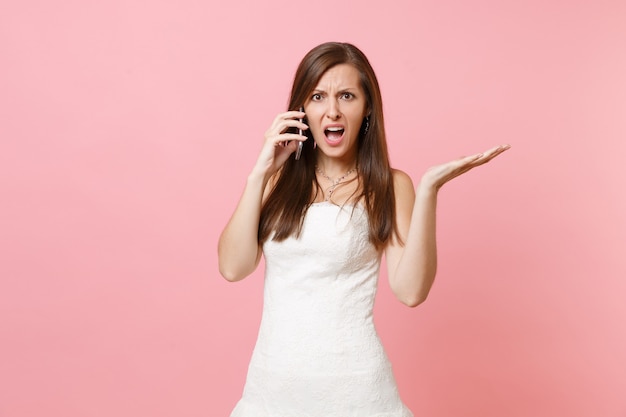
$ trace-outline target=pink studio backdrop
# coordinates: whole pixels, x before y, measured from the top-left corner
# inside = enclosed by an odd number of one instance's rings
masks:
[[[417,179],[428,166],[506,142],[514,147],[494,162],[443,188],[439,209],[440,272],[429,300],[417,309],[408,309],[393,299],[383,275],[376,307],[378,328],[393,364],[403,398],[417,416],[444,417],[619,417],[626,417],[626,318],[625,203],[626,103],[626,4],[622,1],[399,1],[394,3],[318,1],[314,3],[234,1],[227,2],[118,0],[108,1],[2,1],[0,12],[0,417],[227,416],[241,393],[262,307],[262,268],[242,283],[229,284],[218,276],[216,240],[235,205],[270,121],[284,108],[295,66],[308,49],[329,39],[354,42],[369,56],[382,85],[392,163]]]

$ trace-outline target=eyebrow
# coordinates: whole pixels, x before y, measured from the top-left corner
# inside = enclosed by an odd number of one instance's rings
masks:
[[[340,93],[349,92],[354,93],[354,90],[358,90],[358,87],[346,87],[341,89],[340,89],[336,92]],[[326,93],[328,92],[322,89],[317,88],[313,90],[312,93]]]

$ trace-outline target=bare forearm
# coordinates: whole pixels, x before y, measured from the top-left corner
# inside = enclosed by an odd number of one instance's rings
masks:
[[[391,284],[395,294],[401,301],[410,306],[416,306],[425,300],[432,286],[436,274],[437,264],[436,231],[436,215],[437,191],[435,187],[422,183],[418,187],[411,217],[409,230],[405,239],[405,244],[403,252],[391,277]]]
[[[220,236],[218,247],[219,272],[229,281],[237,281],[244,278],[254,271],[260,258],[260,250],[258,242],[258,229],[264,189],[267,181],[263,174],[253,173],[249,175],[242,195],[234,213]]]

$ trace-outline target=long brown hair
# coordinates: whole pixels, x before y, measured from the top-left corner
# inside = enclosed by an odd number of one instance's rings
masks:
[[[381,96],[378,82],[372,67],[364,54],[356,46],[346,43],[329,42],[320,45],[311,50],[302,60],[296,72],[288,105],[289,110],[297,110],[303,106],[325,72],[336,65],[349,64],[356,68],[360,75],[361,86],[366,95],[369,128],[361,127],[358,140],[357,163],[360,186],[359,192],[355,197],[355,201],[363,201],[369,220],[369,239],[380,250],[393,235],[398,237],[395,215],[395,198],[392,172],[389,161],[385,135]],[[301,157],[298,162],[291,156],[278,173],[271,191],[261,210],[259,229],[259,243],[264,242],[274,231],[273,240],[281,241],[291,236],[298,237],[301,231],[304,215],[314,200],[320,188],[315,175],[315,153],[311,132],[306,130],[310,140],[305,141]]]

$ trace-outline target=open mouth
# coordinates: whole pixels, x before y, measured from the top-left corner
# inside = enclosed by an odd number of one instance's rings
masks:
[[[344,134],[344,128],[340,127],[330,127],[326,129],[325,128],[324,133],[328,142],[332,143],[336,143],[340,142]]]

